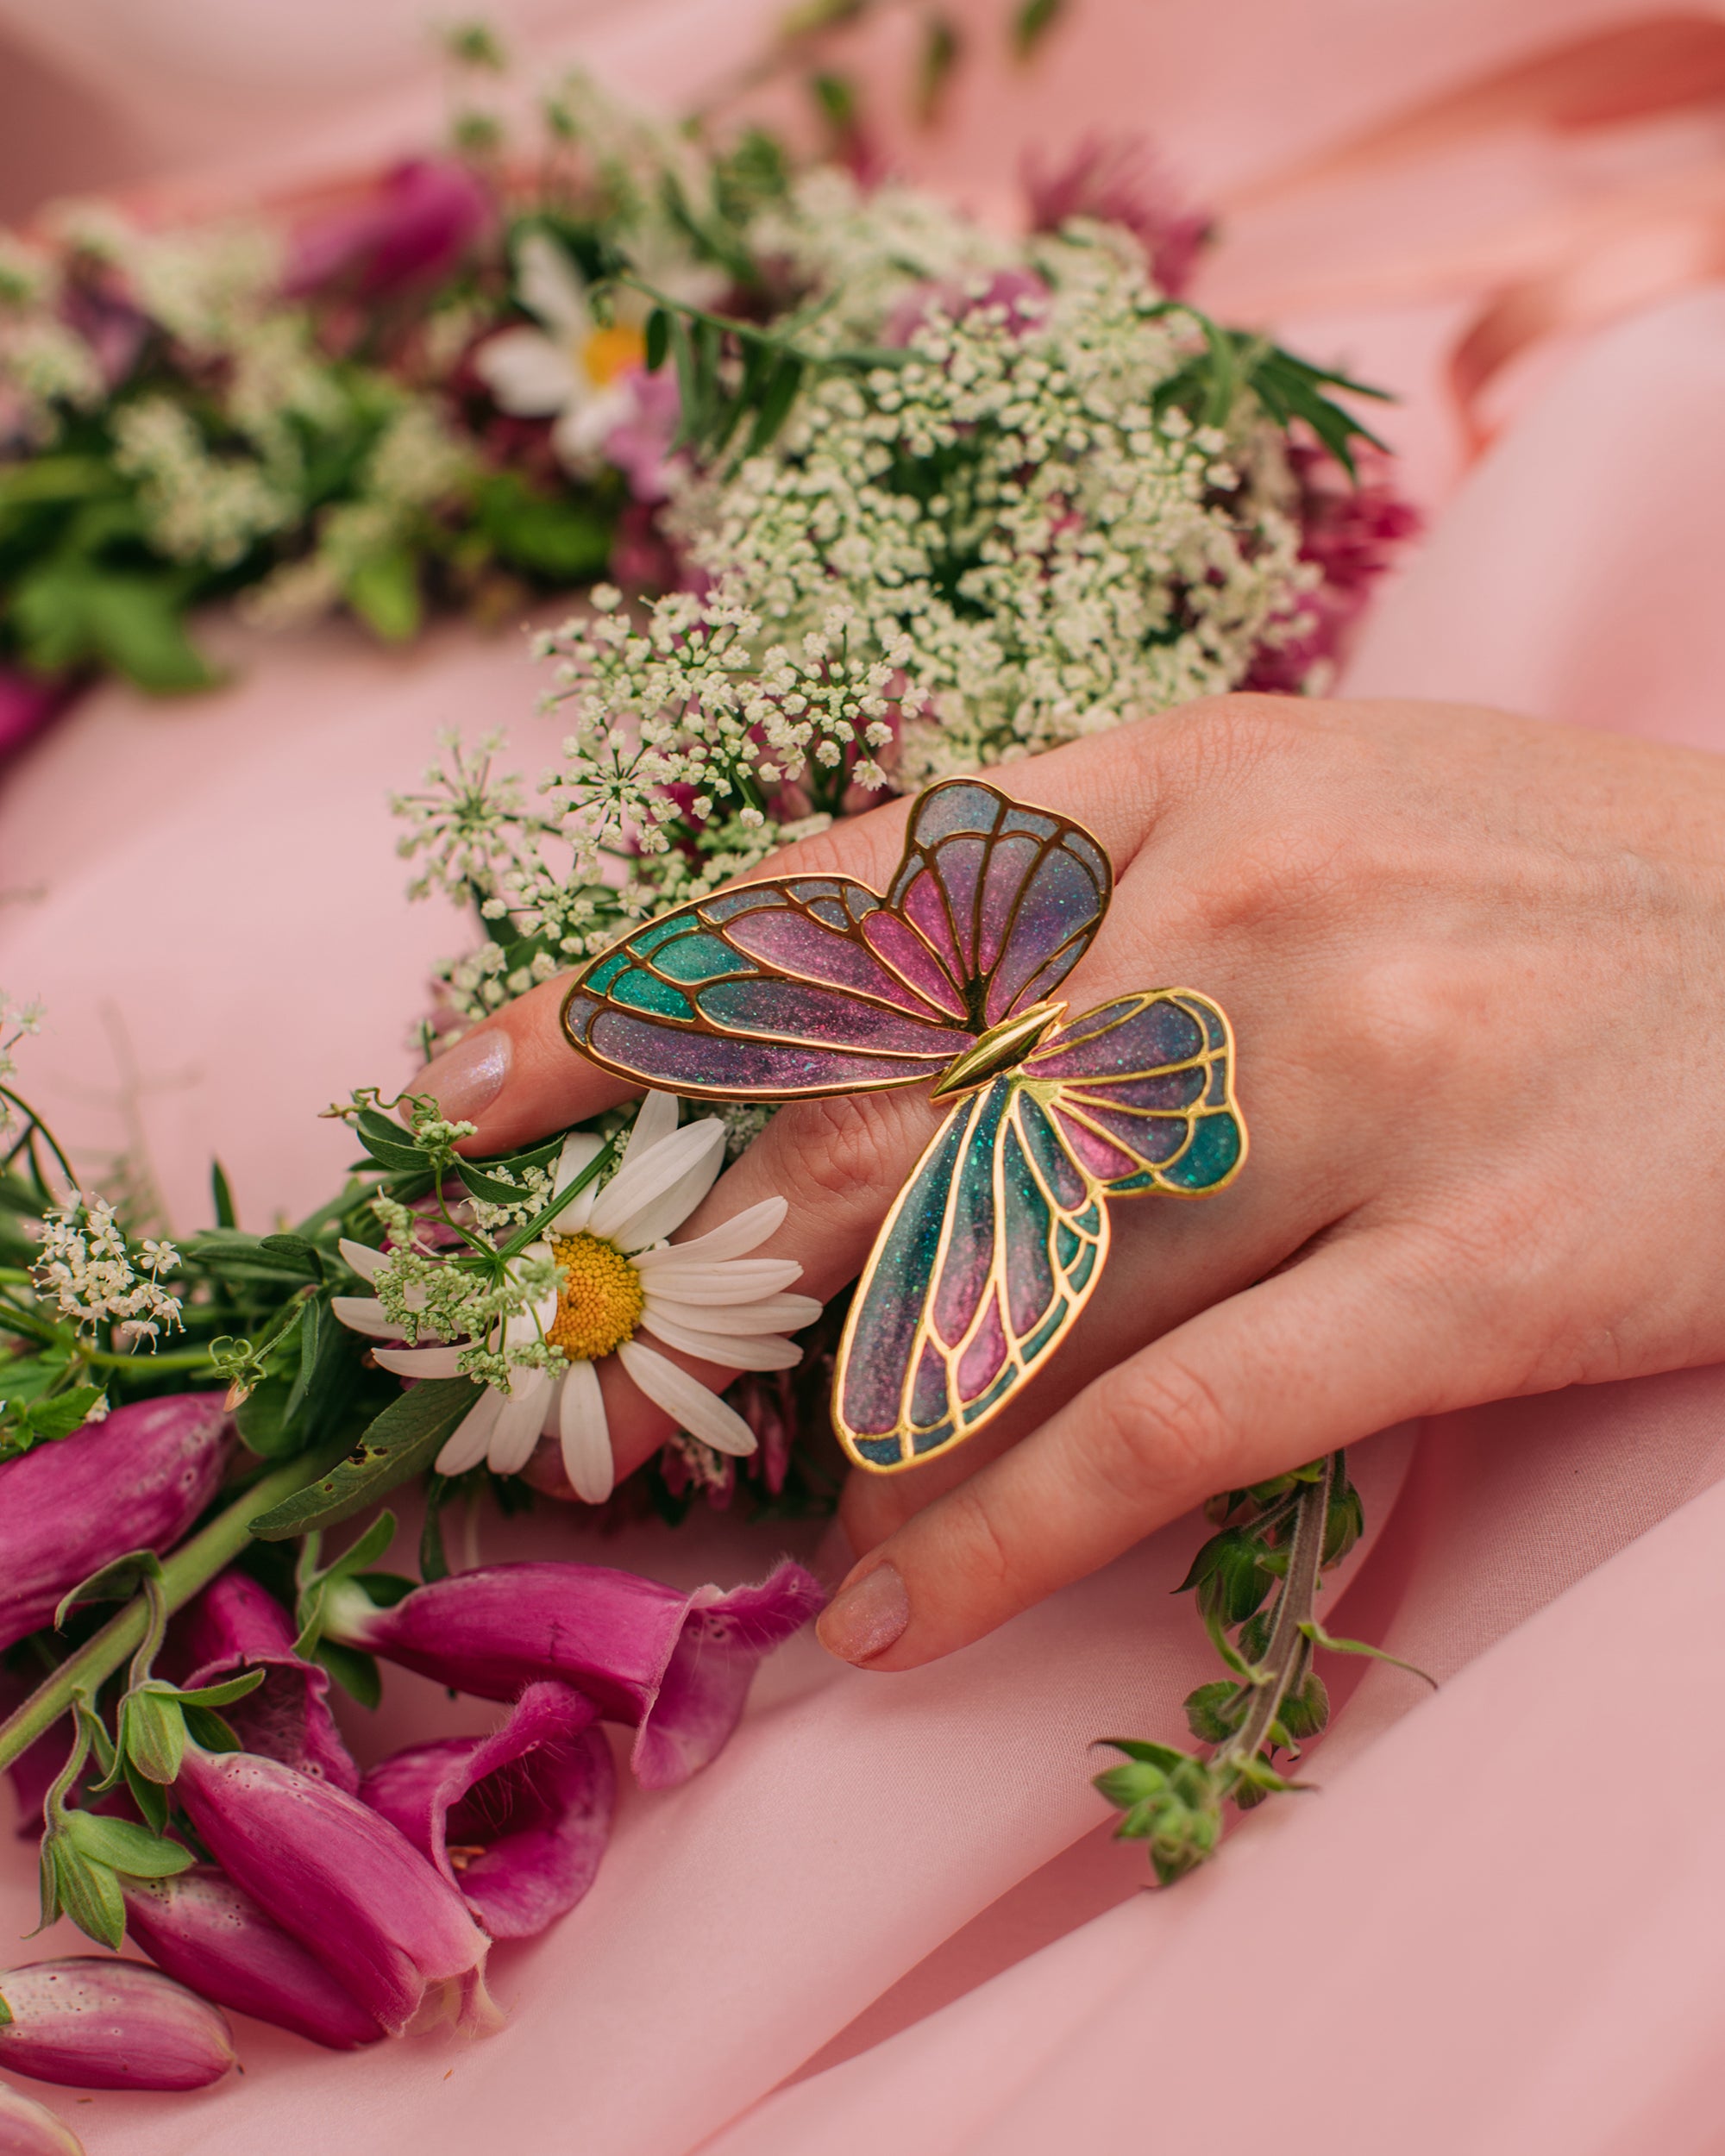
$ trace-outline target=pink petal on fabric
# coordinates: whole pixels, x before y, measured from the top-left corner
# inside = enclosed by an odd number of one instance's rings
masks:
[[[319,1961],[280,1927],[248,1894],[212,1866],[198,1866],[171,1878],[122,1880],[129,1938],[166,1973],[218,2005],[285,2028],[328,2048],[351,2049],[380,2040],[386,2033]]]
[[[615,1794],[615,1767],[593,1702],[568,1686],[547,1682],[529,1686],[506,1720],[487,1736],[434,1741],[402,1750],[367,1773],[360,1792],[362,1800],[392,1821],[462,1895],[469,1908],[494,1940],[536,1935],[579,1902],[593,1883],[607,1840]]]
[[[82,2144],[62,2119],[45,2105],[0,2083],[0,2151],[6,2156],[86,2156]]]
[[[174,1791],[216,1863],[283,1928],[336,1975],[361,2008],[394,2035],[453,2016],[468,2034],[496,2022],[482,1977],[489,1944],[457,1893],[394,1827],[357,1799],[266,1758],[240,1752],[213,1754],[190,1745]]]
[[[804,1568],[787,1559],[761,1585],[729,1590],[706,1586],[692,1595],[620,1570],[573,1564],[529,1562],[482,1567],[423,1586],[388,1609],[372,1606],[359,1589],[332,1595],[329,1610],[329,1634],[463,1691],[491,1699],[512,1700],[527,1685],[549,1678],[582,1691],[605,1717],[637,1728],[631,1764],[643,1785],[660,1788],[682,1782],[716,1756],[737,1724],[757,1663],[824,1606],[824,1590]]]
[[[265,1683],[251,1694],[220,1711],[239,1738],[242,1750],[273,1759],[351,1794],[359,1788],[360,1776],[328,1705],[329,1677],[322,1668],[292,1653],[295,1628],[285,1609],[266,1589],[242,1572],[222,1574],[176,1620],[170,1643],[186,1673],[178,1680],[189,1689],[212,1684],[251,1669],[265,1669]]]
[[[0,1972],[0,1992],[11,2018],[0,2023],[0,2068],[61,2085],[96,2089],[173,2090],[204,2087],[220,2078],[237,2061],[228,2024],[220,2011],[163,1973],[140,1962],[91,1956],[51,1959]]]
[[[229,1426],[220,1393],[175,1395],[128,1406],[59,1441],[42,1445],[0,1467],[0,1651],[48,1622],[64,1593],[123,1553],[141,1547],[164,1551],[179,1539],[216,1491],[225,1459]]]

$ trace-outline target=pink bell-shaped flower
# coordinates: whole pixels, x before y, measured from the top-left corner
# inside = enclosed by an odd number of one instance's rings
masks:
[[[0,1973],[0,2069],[65,2085],[96,2089],[185,2090],[203,2087],[220,2078],[236,2060],[228,2025],[220,2011],[158,1970],[129,1960],[89,1956],[47,1960]]]

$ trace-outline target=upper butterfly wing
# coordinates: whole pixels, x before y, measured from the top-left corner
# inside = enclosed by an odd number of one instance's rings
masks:
[[[1088,1012],[1050,1037],[1026,1058],[1021,1071],[1068,1156],[1113,1196],[1152,1191],[1200,1197],[1220,1188],[1238,1173],[1245,1157],[1247,1133],[1233,1092],[1233,1044],[1226,1016],[1210,1000],[1191,991],[1176,989],[1134,994]]]
[[[843,876],[768,878],[681,906],[638,930],[580,969],[563,1006],[563,1025],[574,1047],[617,1075],[687,1096],[766,1100],[913,1085],[933,1078],[975,1040],[959,993],[926,941],[863,884]]]
[[[1104,916],[1112,893],[1112,868],[1103,850],[1083,828],[1056,812],[1023,805],[981,780],[953,780],[930,787],[915,805],[900,864],[885,901],[937,956],[969,1020],[979,1032],[1051,994],[1086,950]]]
[[[955,1443],[997,1412],[1058,1344],[1089,1295],[1108,1249],[1108,1218],[1095,1182],[1069,1157],[1042,1108],[1017,1074],[1007,1074],[958,1101],[928,1147],[885,1223],[856,1292],[835,1375],[833,1421],[848,1454],[861,1465],[884,1472],[906,1467]]]

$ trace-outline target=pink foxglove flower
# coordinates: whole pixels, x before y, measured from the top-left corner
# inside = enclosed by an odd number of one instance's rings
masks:
[[[361,1796],[392,1822],[459,1889],[472,1912],[493,1939],[533,1936],[576,1904],[593,1883],[608,1834],[615,1788],[615,1769],[592,1701],[563,1685],[543,1682],[528,1687],[505,1721],[488,1736],[429,1742],[400,1752],[366,1774]]]
[[[478,2034],[498,2020],[483,1984],[487,1941],[455,1891],[394,1827],[354,1797],[266,1758],[242,1752],[215,1754],[188,1744],[175,1792],[202,1841],[224,1872],[339,1977],[361,2007],[393,2035],[454,2019],[464,2034]]]
[[[169,1878],[122,1880],[129,1936],[163,1971],[219,2005],[289,2030],[325,2047],[348,2049],[380,2040],[385,2032],[356,2002],[328,1969],[273,1921],[254,1899],[214,1868],[201,1865]]]
[[[284,1608],[266,1589],[241,1572],[229,1571],[218,1577],[177,1620],[172,1639],[188,1673],[179,1680],[189,1689],[210,1685],[261,1666],[267,1673],[261,1687],[222,1710],[244,1751],[275,1759],[314,1779],[324,1780],[351,1794],[358,1789],[360,1777],[326,1702],[329,1678],[322,1668],[292,1654],[295,1628]]]
[[[338,1586],[325,1608],[330,1635],[478,1696],[511,1701],[528,1685],[546,1678],[572,1686],[594,1702],[602,1715],[637,1728],[631,1764],[645,1787],[666,1787],[682,1782],[716,1756],[735,1728],[758,1662],[818,1611],[825,1599],[816,1580],[800,1566],[787,1560],[762,1584],[724,1592],[712,1585],[687,1593],[624,1571],[562,1562],[527,1562],[482,1567],[422,1586],[389,1608],[377,1608],[356,1586]]]
[[[128,1406],[57,1442],[44,1444],[0,1467],[0,1651],[47,1623],[66,1591],[127,1551],[143,1547],[165,1551],[184,1534],[215,1493],[223,1468],[228,1423],[219,1393],[172,1395]]]
[[[85,2156],[84,2147],[65,2122],[46,2106],[0,2083],[0,2156]]]
[[[0,759],[25,744],[69,701],[75,692],[64,680],[42,680],[9,667],[0,667]]]
[[[237,2060],[228,2024],[221,2012],[163,1973],[138,1962],[91,1956],[47,1960],[0,1973],[0,2068],[68,2086],[101,2089],[186,2090],[205,2086],[221,2078]]]
[[[1020,172],[1033,231],[1056,232],[1070,218],[1082,218],[1123,227],[1138,240],[1152,280],[1163,292],[1176,298],[1184,292],[1214,228],[1210,217],[1182,204],[1148,142],[1138,136],[1109,141],[1095,136],[1082,143],[1064,163],[1050,168],[1027,157]]]
[[[294,233],[284,290],[294,298],[349,279],[362,298],[380,298],[447,276],[489,229],[496,214],[490,196],[471,168],[455,159],[415,159],[395,166],[361,198],[307,217]]]

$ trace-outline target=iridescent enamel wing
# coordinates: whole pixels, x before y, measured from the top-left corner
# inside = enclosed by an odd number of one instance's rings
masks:
[[[1222,1011],[1184,988],[1130,993],[1064,1025],[1056,990],[1090,944],[1109,905],[1113,871],[1096,840],[1065,817],[1018,804],[981,780],[936,784],[916,801],[902,861],[884,896],[845,876],[792,875],[737,887],[665,914],[585,966],[563,1005],[565,1031],[576,1049],[618,1076],[687,1096],[760,1101],[933,1084],[933,1099],[953,1104],[885,1221],[853,1299],[835,1375],[834,1420],[847,1452],[863,1468],[894,1472],[950,1446],[992,1417],[1051,1356],[1088,1299],[1109,1249],[1108,1199],[1154,1192],[1192,1198],[1219,1189],[1239,1169],[1247,1138],[1232,1091],[1233,1038]]]

